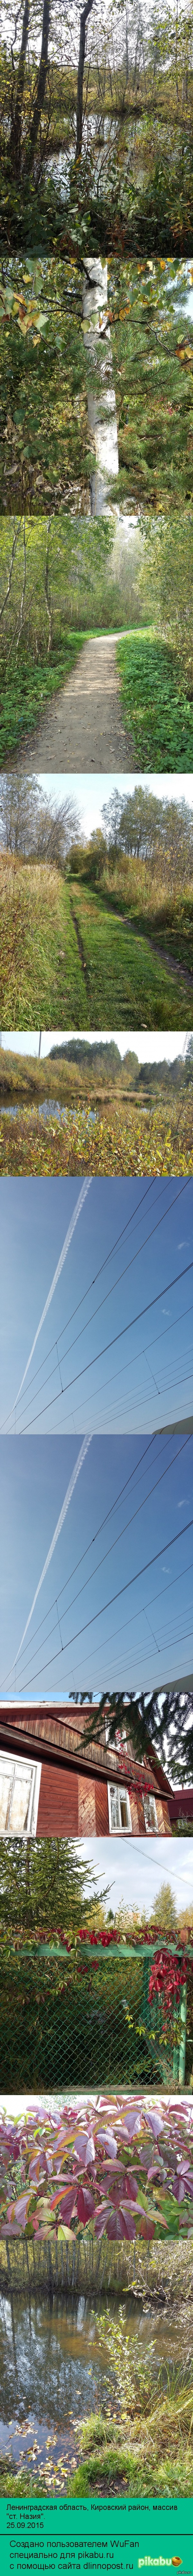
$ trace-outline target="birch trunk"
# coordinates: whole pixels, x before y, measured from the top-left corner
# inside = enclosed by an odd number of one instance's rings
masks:
[[[93,0],[86,0],[86,6],[81,10],[80,21],[80,32],[79,55],[78,69],[77,92],[76,140],[76,162],[81,154],[82,144],[83,118],[83,86],[87,23],[93,4]]]
[[[108,508],[108,483],[118,475],[119,467],[115,392],[112,383],[112,356],[108,306],[107,262],[93,256],[85,261],[83,284],[83,327],[85,347],[93,365],[101,342],[101,365],[100,369],[101,391],[101,407],[100,403],[100,393],[95,395],[94,390],[88,385],[87,401],[88,405],[88,423],[92,446],[95,447],[96,463],[91,484],[91,515],[98,516]],[[105,405],[107,420],[100,417]]]

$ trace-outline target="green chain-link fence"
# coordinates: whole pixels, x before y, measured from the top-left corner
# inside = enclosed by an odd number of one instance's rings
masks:
[[[179,1996],[173,1997],[167,2010],[159,1993],[150,1998],[149,1987],[152,1965],[158,1954],[158,1944],[117,1944],[106,1950],[99,1944],[92,1948],[87,1940],[67,1951],[60,1941],[7,1942],[0,1944],[0,2083],[4,2090],[39,2087],[42,2092],[107,2084],[110,2090],[119,2085],[137,2089],[135,2085],[181,2091],[188,2080],[187,2067],[187,1984],[190,1960],[193,1968],[193,1949],[186,1945],[186,1983],[181,1984]],[[167,1946],[168,1961],[175,1959],[181,1968],[183,1952],[170,1942]]]

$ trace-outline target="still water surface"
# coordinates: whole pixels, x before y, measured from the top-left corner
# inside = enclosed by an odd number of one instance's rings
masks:
[[[0,2383],[1,2389],[0,2454],[23,2468],[27,2462],[35,2477],[53,2470],[64,2478],[79,2455],[79,2429],[81,2421],[101,2408],[103,2416],[110,2411],[120,2417],[118,2354],[116,2364],[116,2332],[114,2350],[111,2343],[111,2327],[120,2321],[120,2306],[112,2300],[95,2309],[90,2300],[82,2296],[71,2301],[56,2295],[52,2304],[42,2296],[33,2296],[29,2302],[14,2292],[11,2299],[0,2295]],[[126,2332],[129,2362],[136,2368],[147,2363],[155,2385],[161,2367],[163,2385],[167,2388],[168,2378],[179,2387],[193,2376],[193,2311],[187,2328],[187,2314],[177,2320],[143,2307],[131,2293],[121,2304],[123,2344]]]

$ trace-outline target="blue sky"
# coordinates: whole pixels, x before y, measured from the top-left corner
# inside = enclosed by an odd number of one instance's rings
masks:
[[[175,801],[180,807],[184,801],[192,810],[193,800],[193,773],[172,773],[134,772],[126,774],[110,772],[75,776],[70,772],[67,783],[69,800],[75,807],[75,815],[79,814],[80,826],[89,840],[92,829],[102,824],[104,807],[109,807],[110,798],[115,789],[124,801],[129,795],[133,796],[136,788],[141,787],[151,793],[158,801]],[[37,773],[38,785],[43,796],[49,799],[53,807],[64,803],[64,776],[60,773]]]
[[[116,787],[119,794],[125,800],[129,794],[134,795],[135,787],[141,787],[162,801],[174,800],[181,806],[183,800],[191,809],[193,802],[193,773],[181,773],[180,780],[178,773],[132,773],[127,775],[114,773],[75,776],[69,773],[68,784],[68,795],[79,811],[81,825],[89,839],[92,830],[102,822],[104,806],[109,806],[110,798]],[[49,773],[49,800],[57,806],[64,801],[64,779],[61,773]],[[40,790],[47,798],[48,792],[48,773],[37,773]]]
[[[26,1635],[22,1654],[18,1653],[69,1484],[78,1459],[80,1444],[75,1438],[27,1437],[25,1441],[0,1439],[1,1530],[0,1587],[1,1608],[1,1699],[14,1697],[16,1657],[16,1696],[59,1699],[78,1688],[86,1692],[114,1688],[158,1688],[191,1674],[193,1662],[192,1518],[193,1510],[193,1438],[156,1436],[153,1442],[121,1435],[91,1439]]]
[[[18,1433],[78,1435],[121,1431],[146,1432],[190,1418],[192,1403],[192,1236],[193,1184],[191,1179],[95,1179],[89,1186],[76,1179],[7,1178],[1,1180],[1,1342],[0,1425]],[[46,1316],[39,1331],[40,1322],[71,1223],[75,1229]],[[88,1191],[82,1205],[82,1187]]]

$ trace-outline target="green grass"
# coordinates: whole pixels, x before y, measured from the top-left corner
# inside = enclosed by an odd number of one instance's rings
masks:
[[[103,891],[92,888],[81,879],[63,881],[57,870],[35,865],[13,866],[11,879],[9,867],[3,860],[0,866],[0,1005],[2,1028],[33,1029],[38,1026],[80,1030],[108,1028],[163,1029],[192,1026],[192,991],[183,978],[183,965],[176,981],[148,941],[145,922],[143,931],[140,911],[139,928],[129,928],[123,910],[120,920]],[[153,932],[156,941],[156,917],[154,913]]]
[[[84,987],[84,1014],[81,1025],[90,1029],[130,1027],[134,1029],[147,1028],[174,1028],[178,1025],[192,1027],[192,997],[180,976],[176,985],[175,980],[150,949],[140,924],[137,933],[120,922],[114,911],[110,911],[108,901],[102,893],[77,880],[68,893],[69,908],[72,901],[79,929],[86,969],[82,983]],[[156,921],[154,916],[154,936],[156,939]]]
[[[37,721],[41,720],[45,704],[67,680],[85,641],[85,635],[81,633],[72,633],[63,640],[61,652],[54,665],[45,661],[34,662],[29,649],[10,672],[0,666],[0,765],[2,769],[7,757],[17,750],[25,735],[35,729]]]
[[[134,734],[137,761],[141,768],[179,772],[193,769],[193,704],[189,703],[180,684],[180,669],[177,655],[154,633],[142,633],[133,631],[117,647],[117,660],[121,681],[121,693],[123,713]]]
[[[84,2428],[82,2439],[82,2454],[79,2467],[69,2486],[69,2494],[82,2498],[99,2494],[152,2495],[192,2495],[192,2477],[193,2471],[192,2448],[189,2444],[190,2435],[187,2431],[185,2441],[179,2427],[178,2415],[168,2399],[163,2410],[157,2404],[157,2419],[151,2429],[151,2414],[149,2424],[144,2423],[144,2438],[141,2432],[139,2417],[136,2426],[120,2428],[120,2438],[113,2434],[107,2420],[103,2423],[96,2419]],[[192,2389],[189,2404],[190,2419],[192,2408]]]

